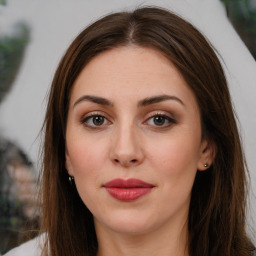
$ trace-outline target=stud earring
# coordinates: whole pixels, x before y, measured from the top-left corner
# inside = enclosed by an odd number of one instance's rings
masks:
[[[206,164],[205,162],[204,167],[208,167],[209,166],[207,162]]]
[[[69,181],[71,185],[73,185],[74,179],[74,177],[73,176],[69,176]]]

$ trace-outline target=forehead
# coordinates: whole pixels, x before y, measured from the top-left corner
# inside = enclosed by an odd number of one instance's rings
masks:
[[[168,94],[173,93],[181,97],[194,97],[193,93],[180,73],[171,61],[165,57],[162,53],[154,49],[150,48],[134,46],[126,46],[112,49],[99,54],[90,61],[81,72],[74,83],[71,94],[71,103],[83,94],[99,95],[103,97],[110,98],[121,97],[133,99],[137,97],[149,97],[153,94]]]

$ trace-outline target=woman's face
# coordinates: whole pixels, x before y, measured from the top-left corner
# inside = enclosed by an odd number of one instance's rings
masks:
[[[96,230],[104,229],[127,234],[141,234],[163,228],[172,228],[176,226],[183,227],[187,220],[191,191],[197,170],[205,170],[204,163],[211,163],[211,149],[206,140],[202,140],[199,108],[193,93],[181,75],[171,62],[156,50],[132,46],[117,48],[101,53],[90,61],[82,71],[76,80],[72,89],[68,114],[66,136],[66,167],[70,175],[74,177],[75,182],[79,195],[94,217]]]

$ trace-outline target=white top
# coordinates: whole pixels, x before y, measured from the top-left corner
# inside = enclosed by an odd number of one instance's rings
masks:
[[[11,250],[2,256],[41,256],[41,249],[40,245],[42,241],[42,236],[39,236],[25,243],[24,243],[17,247]]]

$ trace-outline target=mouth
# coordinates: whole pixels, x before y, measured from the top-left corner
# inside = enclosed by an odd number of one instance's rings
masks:
[[[128,202],[134,201],[147,194],[155,187],[154,185],[150,184],[138,179],[130,179],[126,180],[122,179],[115,179],[110,181],[103,185],[103,186],[109,194],[111,196],[119,201]]]

